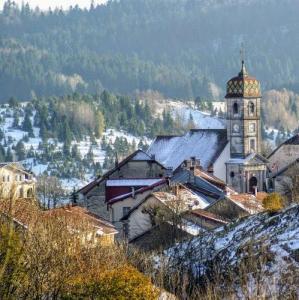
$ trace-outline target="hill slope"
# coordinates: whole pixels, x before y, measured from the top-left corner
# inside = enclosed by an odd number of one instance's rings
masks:
[[[298,89],[299,66],[297,55],[299,49],[298,22],[299,4],[293,0],[250,0],[219,0],[122,0],[109,1],[107,5],[93,7],[89,10],[71,9],[68,13],[57,10],[46,13],[31,10],[25,4],[22,9],[17,9],[11,1],[7,2],[0,16],[0,88],[2,100],[14,95],[25,100],[33,94],[42,95],[59,95],[75,91],[93,92],[106,88],[116,92],[129,93],[135,90],[157,89],[167,96],[184,98],[198,96],[217,97],[225,85],[226,80],[235,75],[239,68],[239,50],[242,41],[246,44],[248,68],[261,80],[265,88],[287,86]]]
[[[218,293],[224,293],[224,295],[237,294],[242,298],[246,296],[250,299],[258,299],[263,294],[277,299],[284,294],[284,299],[294,299],[292,295],[298,295],[299,271],[299,206],[297,205],[276,214],[263,213],[246,218],[196,238],[189,242],[180,245],[167,251],[171,265],[191,272],[197,279],[204,278],[217,282]]]

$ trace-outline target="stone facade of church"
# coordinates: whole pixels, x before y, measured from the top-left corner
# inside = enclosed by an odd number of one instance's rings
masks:
[[[226,182],[237,191],[243,193],[251,193],[264,190],[264,185],[266,181],[267,172],[267,160],[260,155],[261,149],[261,94],[260,84],[257,79],[249,75],[245,67],[244,61],[242,61],[242,66],[241,70],[237,76],[228,81],[226,98],[227,102],[227,136],[230,143],[230,158],[226,163]]]

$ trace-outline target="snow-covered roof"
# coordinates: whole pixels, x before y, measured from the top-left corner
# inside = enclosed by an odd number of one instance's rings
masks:
[[[117,187],[122,186],[120,187],[127,186],[133,186],[131,187],[138,186],[149,186],[157,183],[161,181],[161,178],[157,178],[159,179],[115,179],[107,180],[106,185],[108,187]]]
[[[151,145],[147,152],[150,155],[155,155],[155,159],[167,168],[173,168],[173,170],[177,169],[184,161],[193,157],[200,160],[201,166],[205,169],[212,165],[223,150],[227,143],[227,133],[225,129],[193,129],[181,136],[158,136]]]
[[[172,182],[181,183],[185,184],[186,186],[198,195],[205,199],[211,204],[224,197],[227,186],[221,188],[213,182],[208,180],[201,175],[203,174],[200,174],[196,173],[195,176],[191,176],[192,171],[185,169],[180,169],[172,178]],[[193,177],[193,181],[191,178]]]
[[[243,158],[232,158],[226,163],[233,164],[241,164],[245,165],[255,163],[257,164],[261,164],[268,163],[268,160],[262,156],[254,152]]]
[[[203,198],[194,193],[190,190],[186,188],[182,188],[184,189],[180,189],[177,195],[167,192],[154,192],[152,195],[167,206],[172,207],[179,201],[181,206],[182,206],[182,210],[185,210],[191,208],[193,209],[202,208],[209,206],[209,203]]]
[[[264,209],[262,203],[262,201],[258,200],[254,195],[250,194],[235,194],[227,196],[228,198],[240,207],[246,211],[251,214],[256,214],[254,213],[262,212]]]
[[[268,159],[272,157],[279,149],[285,145],[293,145],[298,146],[299,144],[299,134],[296,134],[284,142],[279,145],[268,157]]]
[[[140,150],[130,159],[133,161],[148,161],[152,160],[152,157],[146,153],[141,150]]]

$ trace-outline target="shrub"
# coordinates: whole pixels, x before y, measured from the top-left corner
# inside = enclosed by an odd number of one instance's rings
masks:
[[[283,208],[283,201],[281,196],[277,193],[273,193],[264,198],[263,203],[263,207],[267,210],[272,212],[276,212]]]

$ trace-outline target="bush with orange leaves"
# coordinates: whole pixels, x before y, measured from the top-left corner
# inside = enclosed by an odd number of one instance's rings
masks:
[[[282,209],[283,207],[283,200],[279,193],[273,193],[267,196],[267,197],[263,199],[263,207],[267,210],[271,212],[276,212]]]
[[[84,224],[81,220],[62,217],[52,218],[42,218],[37,208],[32,206],[31,216],[28,220],[28,210],[24,216],[29,226],[24,228],[13,225],[13,218],[0,218],[0,227],[5,222],[8,229],[0,231],[1,241],[0,246],[0,299],[112,299],[136,299],[153,300],[158,298],[159,291],[152,284],[149,278],[145,276],[129,264],[125,249],[120,246],[104,247],[100,245],[92,245],[82,244],[82,237],[86,229],[88,234],[88,224]],[[9,206],[14,207],[13,211],[18,212],[18,201],[12,201]]]

